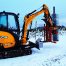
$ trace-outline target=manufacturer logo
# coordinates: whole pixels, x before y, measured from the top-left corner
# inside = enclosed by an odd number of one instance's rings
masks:
[[[2,38],[6,39],[9,37],[7,36],[0,36],[0,39],[4,39]]]

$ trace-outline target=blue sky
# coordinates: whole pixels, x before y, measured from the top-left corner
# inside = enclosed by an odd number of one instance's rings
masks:
[[[60,24],[61,24],[65,25],[66,23],[65,24],[66,20],[66,6],[65,8],[66,4],[66,1],[64,0],[0,0],[0,11],[5,11],[3,10],[11,12],[20,13],[20,19],[19,17],[20,23],[21,25],[23,22],[24,16],[29,13],[36,9],[40,8],[43,4],[46,4],[48,7],[51,14],[52,14],[52,9],[54,5],[56,8],[56,13],[58,14],[59,20],[58,19],[59,23]],[[39,19],[40,20],[37,19],[33,21],[42,21]],[[39,17],[40,17],[40,16],[39,15]]]

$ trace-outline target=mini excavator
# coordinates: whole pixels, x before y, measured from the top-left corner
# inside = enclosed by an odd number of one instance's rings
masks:
[[[44,4],[42,7],[43,8],[39,11],[35,10],[32,12],[28,14],[24,17],[24,22],[23,26],[22,35],[20,36],[20,31],[21,33],[20,29],[19,20],[18,21],[19,16],[17,14],[10,12],[4,12],[6,11],[0,12],[0,59],[9,58],[20,56],[28,55],[32,54],[32,52],[31,48],[35,48],[34,47],[38,49],[39,49],[39,44],[37,42],[35,43],[29,41],[27,45],[27,40],[28,36],[27,38],[27,32],[28,30],[27,29],[29,25],[30,23],[31,25],[32,20],[39,15],[43,13],[45,14],[45,18],[47,18],[45,20],[46,24],[50,26],[51,28],[53,25],[53,24],[49,11],[48,7]],[[22,37],[21,38],[19,41],[19,37]]]

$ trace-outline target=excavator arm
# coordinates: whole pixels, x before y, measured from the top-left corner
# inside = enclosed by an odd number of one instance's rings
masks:
[[[26,33],[27,35],[27,29],[29,25],[30,23],[31,25],[32,20],[39,15],[43,13],[44,13],[45,16],[44,16],[47,20],[48,23],[49,21],[50,26],[53,26],[52,20],[50,15],[48,7],[44,4],[42,7],[42,9],[40,11],[36,12],[38,10],[35,10],[31,13],[30,13],[24,17],[24,21],[23,30],[22,41],[22,45],[26,45],[27,40],[26,37],[27,39]]]

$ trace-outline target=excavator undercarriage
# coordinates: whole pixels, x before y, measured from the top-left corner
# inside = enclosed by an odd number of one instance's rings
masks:
[[[0,52],[0,59],[10,58],[15,57],[21,56],[28,55],[32,54],[32,51],[30,46],[29,45],[27,46],[23,46],[15,47],[7,49],[5,49],[1,47]],[[29,48],[28,49],[28,47],[29,47]]]

